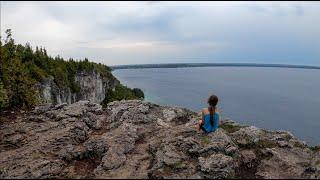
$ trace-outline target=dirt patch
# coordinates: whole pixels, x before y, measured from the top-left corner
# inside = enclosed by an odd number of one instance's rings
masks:
[[[17,110],[13,110],[9,111],[4,111],[0,113],[0,126],[4,124],[10,124],[16,121],[16,119],[21,119],[21,117],[24,117],[28,114],[26,112]]]
[[[259,165],[261,161],[257,159],[252,161],[251,160],[250,164],[245,163],[240,161],[239,163],[239,167],[235,169],[235,177],[237,177],[241,179],[243,178],[246,179],[254,179],[259,178],[256,175],[258,165]]]
[[[93,172],[101,162],[101,158],[96,157],[94,158],[86,158],[79,160],[75,160],[71,162],[68,166],[69,167],[73,167],[75,175],[78,176],[80,176],[86,178],[93,178],[94,176]],[[75,177],[70,177],[73,178]]]

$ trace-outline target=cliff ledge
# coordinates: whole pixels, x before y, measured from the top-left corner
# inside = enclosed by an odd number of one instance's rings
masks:
[[[309,147],[288,132],[282,131],[269,131],[251,126],[242,126],[225,118],[223,125],[216,132],[206,135],[195,130],[194,126],[199,118],[196,113],[186,109],[176,107],[162,106],[138,100],[110,102],[105,109],[101,105],[85,101],[80,101],[73,104],[42,105],[29,112],[18,113],[4,118],[0,127],[1,146],[0,159],[0,178],[156,178],[320,178],[320,149]]]

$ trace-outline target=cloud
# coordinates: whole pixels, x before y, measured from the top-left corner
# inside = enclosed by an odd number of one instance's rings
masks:
[[[60,55],[66,58],[82,58],[87,57],[94,61],[104,63],[108,65],[119,64],[186,62],[246,62],[251,61],[259,63],[283,63],[320,65],[320,23],[315,23],[320,17],[320,2],[314,2],[188,2],[57,2],[14,2],[1,1],[1,33],[3,37],[4,29],[12,28],[16,42],[23,43],[29,42],[34,46],[38,45],[46,47],[49,53],[53,55]]]

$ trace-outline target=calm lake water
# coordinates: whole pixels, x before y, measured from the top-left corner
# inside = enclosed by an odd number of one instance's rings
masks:
[[[190,68],[163,68],[141,69],[119,69],[112,72],[121,82],[131,88],[136,87],[140,88],[144,91],[147,101],[165,105],[173,105],[188,108],[195,111],[200,111],[202,107],[207,107],[206,101],[209,94],[214,92],[219,98],[219,107],[222,111],[222,116],[230,118],[235,121],[240,123],[273,130],[287,130],[293,133],[297,137],[312,145],[320,144],[320,70],[302,69],[280,68],[250,67],[194,67]]]

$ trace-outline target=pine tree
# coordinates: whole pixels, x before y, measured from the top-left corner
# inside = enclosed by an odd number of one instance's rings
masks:
[[[8,100],[7,91],[4,87],[3,83],[0,79],[0,113],[1,111],[2,110],[8,106]]]

